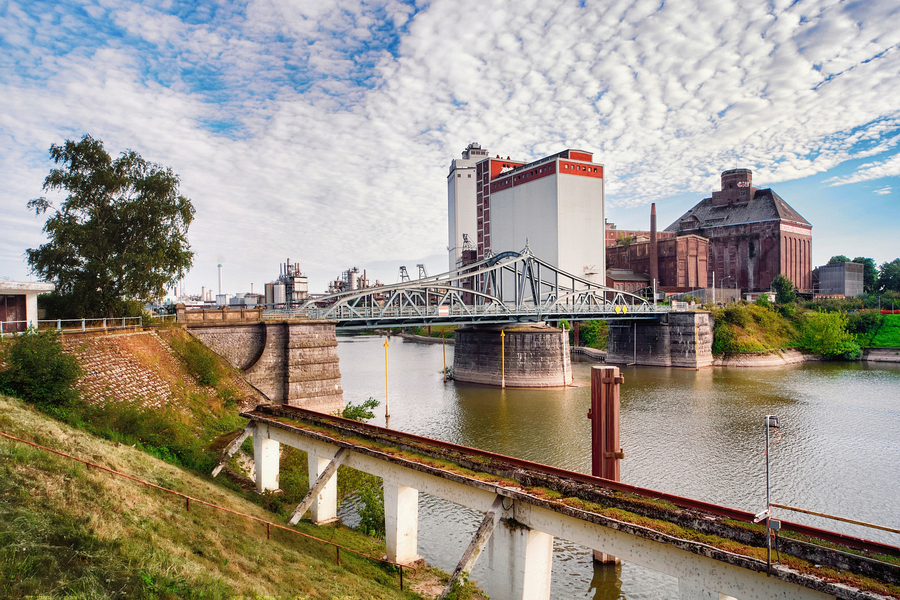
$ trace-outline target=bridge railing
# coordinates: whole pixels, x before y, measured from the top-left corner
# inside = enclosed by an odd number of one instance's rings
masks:
[[[571,306],[557,305],[551,310],[531,305],[509,306],[493,304],[479,305],[449,306],[448,305],[404,307],[391,306],[357,307],[343,306],[325,307],[311,307],[303,309],[278,309],[266,310],[266,316],[273,317],[283,316],[287,317],[344,321],[349,320],[394,320],[425,319],[453,321],[486,317],[503,318],[510,320],[541,320],[579,316],[599,318],[610,318],[634,316],[654,316],[668,311],[664,308],[645,305]]]

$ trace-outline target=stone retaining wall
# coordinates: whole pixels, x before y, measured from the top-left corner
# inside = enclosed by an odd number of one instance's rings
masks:
[[[329,413],[339,410],[344,406],[337,352],[337,342],[334,322],[291,320],[253,323],[216,323],[208,322],[188,323],[189,332],[242,371],[245,379],[274,402]]]
[[[900,363],[900,349],[896,348],[863,348],[863,360],[871,362],[885,362]]]

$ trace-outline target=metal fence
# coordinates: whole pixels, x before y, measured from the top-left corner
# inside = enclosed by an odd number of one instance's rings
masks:
[[[72,319],[13,321],[0,322],[0,336],[8,336],[17,334],[28,328],[35,327],[39,330],[56,330],[62,333],[76,333],[92,331],[101,331],[118,330],[132,328],[139,328],[143,326],[143,316],[136,317],[108,318]],[[164,315],[163,320],[170,317],[174,319],[174,315]]]

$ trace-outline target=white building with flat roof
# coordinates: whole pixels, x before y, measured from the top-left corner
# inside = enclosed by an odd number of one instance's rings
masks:
[[[529,163],[496,157],[484,159],[476,164],[476,204],[477,256],[480,260],[490,252],[520,251],[527,245],[536,256],[569,273],[605,285],[604,166],[593,162],[592,153],[570,149]]]
[[[54,283],[36,282],[17,282],[0,280],[0,333],[21,332],[31,326],[38,327],[38,315],[37,296],[42,293],[52,292],[55,288]]]

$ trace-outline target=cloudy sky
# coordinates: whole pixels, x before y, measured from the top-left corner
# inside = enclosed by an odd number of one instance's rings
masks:
[[[880,264],[900,255],[900,5],[895,0],[734,2],[730,1],[533,1],[262,0],[186,2],[175,0],[0,0],[0,276],[28,281],[24,250],[43,243],[42,220],[26,209],[26,202],[43,194],[50,145],[89,134],[103,141],[112,155],[128,149],[175,170],[198,212],[189,236],[197,256],[184,284],[188,293],[216,285],[216,263],[224,264],[226,292],[238,292],[274,279],[284,258],[299,262],[315,292],[352,265],[385,282],[397,281],[398,266],[425,262],[430,272],[445,271],[447,238],[446,170],[469,142],[478,141],[491,153],[528,161],[570,147],[593,151],[607,172],[607,217],[621,228],[648,228],[649,202],[657,202],[663,228],[717,188],[720,171],[736,167],[752,168],[756,186],[771,187],[814,225],[813,262],[819,265],[835,254],[872,257]]]

